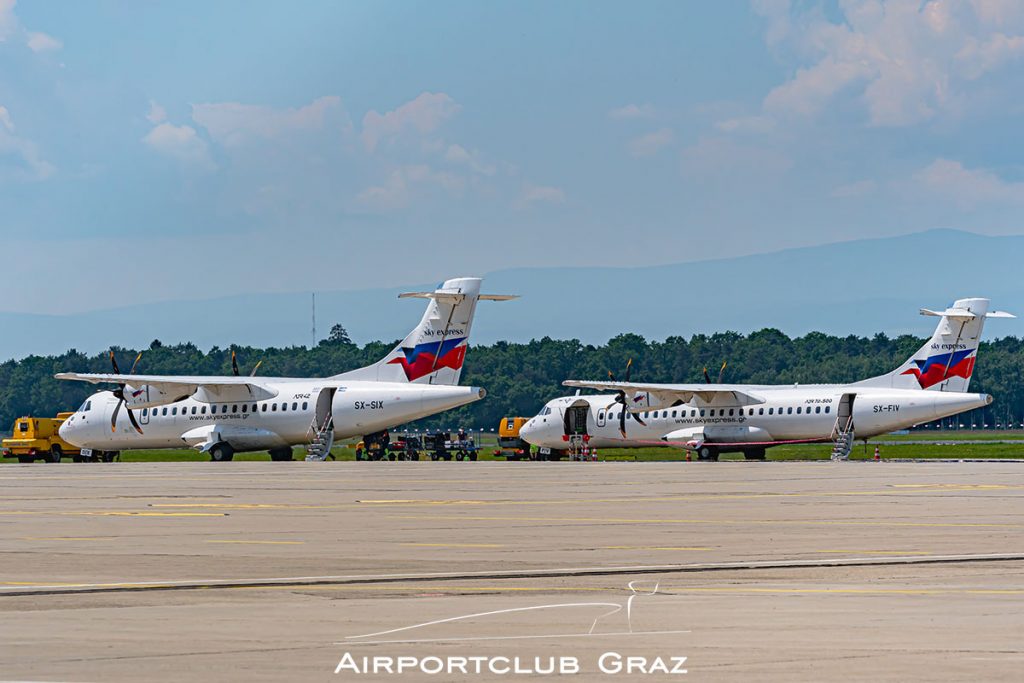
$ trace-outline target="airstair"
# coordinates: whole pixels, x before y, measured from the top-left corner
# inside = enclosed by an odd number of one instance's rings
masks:
[[[836,422],[831,435],[834,444],[831,455],[831,461],[847,461],[854,445],[855,435],[853,420],[853,403],[855,394],[844,394],[840,400],[838,408]]]
[[[334,440],[334,434],[333,417],[329,417],[323,425],[318,427],[315,420],[311,424],[309,432],[312,436],[311,442],[306,446],[307,450],[306,461],[323,461],[329,456]]]

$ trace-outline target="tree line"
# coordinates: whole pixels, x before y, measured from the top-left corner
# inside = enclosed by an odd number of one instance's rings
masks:
[[[486,388],[487,399],[420,421],[417,428],[493,428],[503,416],[533,416],[547,400],[570,392],[560,384],[565,379],[605,379],[610,371],[621,379],[628,360],[633,359],[631,380],[649,382],[703,382],[705,366],[715,381],[724,362],[723,380],[732,383],[779,384],[849,382],[892,371],[926,341],[914,336],[839,337],[816,332],[793,338],[775,329],[765,329],[745,335],[733,332],[672,337],[656,342],[635,334],[622,334],[599,346],[545,337],[525,343],[502,342],[472,347],[467,354],[461,383]],[[155,340],[143,353],[135,372],[149,374],[231,375],[231,352],[236,352],[242,374],[248,374],[259,360],[258,376],[297,376],[324,377],[374,363],[398,343],[372,342],[362,346],[352,343],[342,329],[334,329],[330,338],[313,347],[261,348],[234,346],[203,351],[193,344],[164,345]],[[97,387],[88,384],[54,380],[55,372],[110,372],[108,352],[90,355],[71,350],[59,356],[32,356],[0,363],[0,424],[4,430],[22,415],[48,416],[77,408]],[[1007,337],[982,343],[970,390],[993,394],[995,402],[974,416],[990,424],[1024,421],[1024,339]],[[139,350],[114,347],[121,370],[127,372]]]

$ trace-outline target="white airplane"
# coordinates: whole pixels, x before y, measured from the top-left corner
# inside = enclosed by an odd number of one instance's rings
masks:
[[[369,434],[485,398],[483,388],[458,386],[477,300],[509,300],[514,296],[480,294],[481,278],[461,278],[446,281],[434,291],[402,294],[399,298],[414,297],[430,300],[420,324],[390,353],[373,365],[325,378],[294,378],[239,376],[235,365],[235,376],[192,376],[120,374],[112,355],[114,374],[60,373],[55,378],[118,385],[117,390],[94,393],[59,429],[61,437],[78,447],[106,452],[190,446],[210,454],[212,461],[231,461],[235,452],[269,450],[272,460],[292,460],[292,446],[307,444],[311,459],[324,459],[335,439]]]
[[[714,384],[648,384],[625,381],[564,381],[565,386],[617,392],[611,395],[578,395],[553,399],[521,428],[520,437],[541,449],[541,454],[561,455],[584,441],[593,449],[672,445],[696,451],[700,460],[717,460],[721,452],[742,452],[747,459],[765,459],[766,448],[778,444],[835,441],[834,456],[847,457],[856,438],[868,438],[991,404],[992,396],[967,392],[985,319],[1015,317],[1005,312],[988,312],[989,299],[961,299],[942,312],[921,309],[921,314],[941,318],[932,338],[901,366],[887,374],[849,384],[769,385]]]

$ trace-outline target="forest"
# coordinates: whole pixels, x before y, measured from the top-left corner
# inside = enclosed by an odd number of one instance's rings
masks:
[[[735,383],[791,384],[853,381],[893,370],[925,341],[913,336],[838,337],[815,332],[792,338],[775,329],[764,329],[746,335],[728,332],[651,341],[632,333],[621,334],[600,345],[583,344],[578,340],[557,340],[546,337],[526,343],[501,342],[472,347],[467,354],[461,384],[485,387],[487,399],[419,422],[416,427],[492,429],[503,416],[535,414],[546,400],[569,393],[560,383],[566,379],[605,379],[610,371],[621,377],[628,360],[633,359],[632,380],[654,382],[700,382],[706,367],[712,379]],[[232,350],[236,352],[242,374],[247,374],[260,362],[257,376],[328,376],[371,363],[383,356],[398,343],[372,342],[362,346],[352,343],[342,327],[336,325],[330,337],[314,347],[260,348],[234,346],[203,351],[192,344],[165,345],[156,340],[143,352],[135,372],[149,374],[230,375]],[[0,423],[6,428],[20,415],[48,416],[77,408],[96,386],[53,379],[55,372],[109,372],[111,367],[108,351],[89,356],[71,349],[60,356],[32,356],[0,364]],[[981,343],[970,390],[992,394],[996,401],[973,419],[991,425],[1024,422],[1024,341],[1014,336]],[[130,367],[139,350],[115,347],[113,351],[123,371]]]

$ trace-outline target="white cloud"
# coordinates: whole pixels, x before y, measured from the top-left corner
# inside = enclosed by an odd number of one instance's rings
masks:
[[[4,41],[12,35],[13,35],[18,27],[18,23],[13,11],[17,0],[0,0],[0,41]]]
[[[637,157],[642,157],[651,156],[655,154],[665,147],[672,144],[675,139],[673,131],[667,127],[662,129],[634,138],[627,143],[627,149],[632,156]]]
[[[445,160],[454,164],[466,166],[476,173],[487,176],[491,176],[495,174],[497,170],[494,164],[486,164],[481,161],[480,154],[478,150],[469,151],[460,145],[456,144],[452,144],[447,147],[445,154]]]
[[[968,208],[989,203],[1024,205],[1024,182],[1005,181],[993,172],[985,169],[967,169],[961,162],[949,159],[939,158],[913,175],[912,180],[916,186],[934,197],[952,201],[963,208]]]
[[[5,168],[5,165],[0,164],[0,178],[9,177],[26,180],[43,180],[53,175],[56,169],[53,165],[42,159],[37,147],[33,142],[15,134],[15,126],[12,117],[8,109],[0,104],[0,162],[4,161],[5,157],[14,160],[13,168]]]
[[[840,21],[832,23],[817,4],[806,10],[794,10],[779,0],[758,0],[754,7],[767,19],[766,40],[772,46],[786,45],[809,62],[796,69],[794,76],[768,93],[763,104],[766,112],[779,116],[813,116],[823,111],[845,92],[858,99],[867,112],[869,122],[875,126],[906,126],[930,120],[941,114],[957,114],[970,97],[969,82],[1003,67],[1024,54],[1024,13],[1014,12],[1008,3],[986,0],[846,0],[839,3]],[[1002,23],[992,20],[1004,16]]]
[[[27,46],[34,52],[40,52],[57,50],[63,47],[62,41],[47,34],[40,32],[29,32],[27,35]]]
[[[150,100],[150,110],[146,117],[152,124],[158,124],[166,120],[167,117],[165,109],[153,100]]]
[[[364,189],[355,197],[357,207],[373,211],[383,212],[405,208],[418,192],[432,188],[439,188],[451,195],[459,195],[466,189],[466,180],[460,176],[446,171],[438,171],[425,164],[411,164],[396,168],[390,172],[384,183]]]
[[[631,103],[611,110],[608,113],[609,118],[619,120],[653,118],[656,114],[655,108],[649,104],[635,104]]]
[[[366,149],[373,152],[381,141],[394,139],[408,131],[414,131],[420,134],[431,133],[460,110],[461,106],[447,94],[424,92],[412,100],[401,105],[395,109],[381,114],[375,110],[368,111],[363,119],[362,139]]]
[[[195,129],[187,125],[176,126],[168,122],[164,122],[157,125],[143,138],[144,142],[158,152],[187,164],[202,168],[209,169],[214,167],[206,141],[199,137]]]
[[[201,104],[193,105],[192,119],[209,132],[210,138],[219,144],[229,147],[237,146],[251,142],[257,139],[274,140],[295,132],[324,130],[333,116],[342,134],[349,131],[350,123],[338,96],[325,96],[317,99],[305,106],[297,108],[277,109],[268,106],[243,104],[234,102]]]
[[[538,204],[562,204],[565,200],[565,192],[560,188],[552,186],[543,186],[537,185],[527,182],[523,186],[519,197],[514,204],[516,208],[525,209]]]

